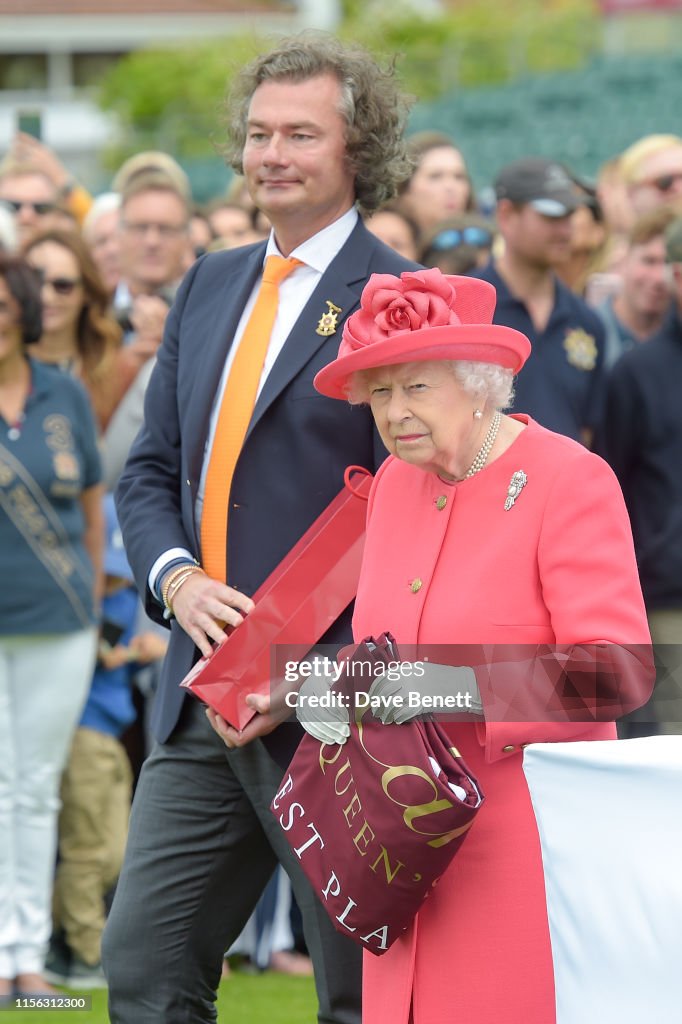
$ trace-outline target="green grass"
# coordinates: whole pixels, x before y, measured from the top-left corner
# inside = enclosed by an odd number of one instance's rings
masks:
[[[218,1021],[233,1024],[315,1024],[317,1001],[312,979],[291,977],[270,973],[254,975],[233,971],[231,977],[220,984],[218,1006]],[[106,991],[92,993],[92,1011],[48,1010],[0,1011],[0,1024],[91,1024],[108,1024],[109,1019],[106,1007]],[[84,993],[71,993],[78,996]]]

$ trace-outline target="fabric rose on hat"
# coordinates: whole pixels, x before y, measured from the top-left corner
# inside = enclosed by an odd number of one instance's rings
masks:
[[[453,325],[458,325],[462,322],[454,310],[456,290],[436,267],[419,271],[403,272],[399,278],[385,274],[374,274],[362,292],[360,309],[349,318],[344,328],[342,344],[339,351],[340,356],[400,333],[410,332],[429,327]]]

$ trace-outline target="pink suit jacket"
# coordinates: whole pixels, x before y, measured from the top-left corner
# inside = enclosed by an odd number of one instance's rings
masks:
[[[649,635],[627,514],[617,481],[607,464],[578,444],[519,415],[527,425],[509,449],[477,475],[454,485],[391,457],[377,475],[370,498],[367,540],[354,617],[354,639],[390,631],[400,645],[450,645],[442,662],[474,665],[484,704],[486,723],[447,725],[449,733],[481,783],[487,800],[466,840],[407,935],[380,959],[365,954],[363,1017],[364,1024],[407,1024],[412,1001],[416,1024],[441,1024],[448,1020],[477,1024],[552,1024],[555,1018],[552,969],[539,842],[521,764],[522,747],[531,742],[615,738],[614,718],[647,700],[653,681]],[[527,481],[510,509],[504,505],[514,472],[523,470]],[[567,694],[565,708],[557,698]]]

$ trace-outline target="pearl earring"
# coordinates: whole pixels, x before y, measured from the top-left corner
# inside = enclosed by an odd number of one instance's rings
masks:
[[[473,413],[473,417],[478,420],[482,419],[483,414],[481,410],[477,408],[478,409],[475,409]]]

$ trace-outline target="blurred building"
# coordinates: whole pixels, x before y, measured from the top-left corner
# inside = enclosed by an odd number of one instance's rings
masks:
[[[110,141],[116,125],[98,109],[92,92],[108,68],[124,54],[151,45],[179,45],[199,39],[214,38],[234,32],[287,32],[310,26],[332,28],[338,21],[338,4],[333,0],[0,0],[0,158],[17,126],[39,135],[68,163],[73,172],[89,180],[93,152]]]

